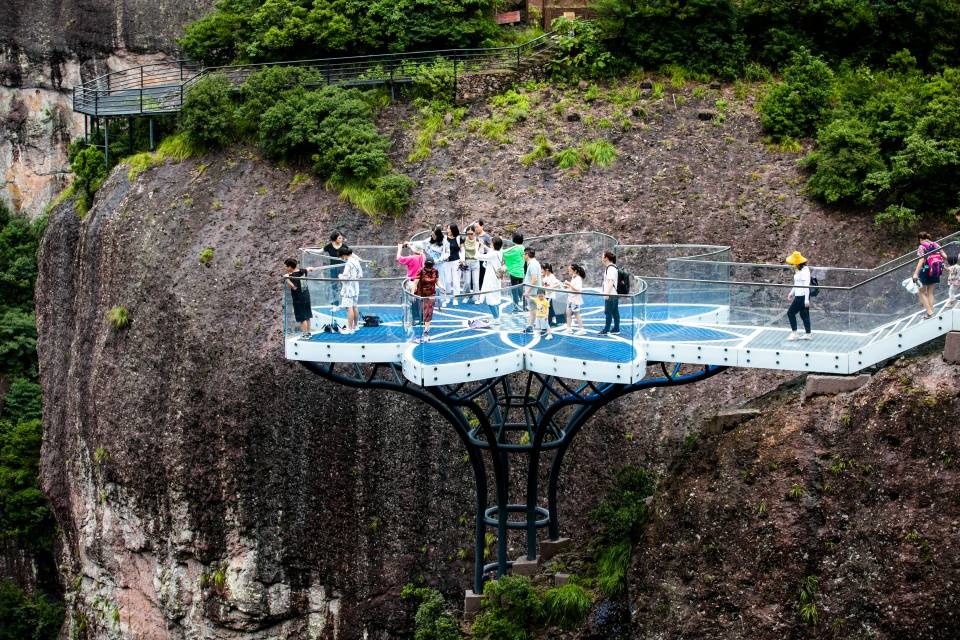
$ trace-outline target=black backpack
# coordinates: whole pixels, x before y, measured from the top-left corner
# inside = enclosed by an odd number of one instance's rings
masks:
[[[630,293],[630,281],[631,277],[630,274],[621,268],[617,268],[616,293],[622,295]]]
[[[811,275],[810,284],[810,297],[812,298],[818,296],[820,292],[818,279]]]

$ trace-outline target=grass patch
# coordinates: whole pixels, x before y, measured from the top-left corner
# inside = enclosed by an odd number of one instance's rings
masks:
[[[106,315],[106,321],[114,331],[119,331],[125,328],[129,325],[129,317],[128,312],[125,306],[119,305],[111,308]]]
[[[580,152],[575,148],[560,149],[553,157],[554,160],[560,169],[572,169],[576,167],[580,164]]]
[[[535,146],[533,150],[520,158],[520,162],[525,166],[529,166],[538,161],[549,157],[553,150],[551,144],[544,134],[538,134],[535,139]]]
[[[584,588],[573,582],[569,582],[561,586],[549,589],[544,593],[542,609],[545,620],[548,624],[557,626],[566,630],[573,630],[582,624],[586,617],[592,604],[591,597]]]
[[[200,252],[199,257],[199,263],[204,266],[208,268],[211,264],[214,256],[215,251],[213,247],[206,247]]]
[[[607,597],[616,597],[622,595],[626,588],[626,577],[629,566],[631,554],[631,545],[628,540],[618,544],[604,549],[598,557],[596,566],[597,574],[597,586]]]
[[[62,204],[67,200],[74,196],[76,188],[72,182],[58,194],[46,207],[44,211],[44,216],[48,216],[51,212]]]
[[[584,161],[588,165],[595,165],[601,167],[609,167],[614,163],[617,157],[617,153],[615,148],[610,142],[600,139],[585,143],[581,148],[581,155]]]
[[[174,135],[169,136],[162,141],[155,152],[162,159],[169,159],[177,162],[181,162],[199,154],[201,150],[196,146],[190,143],[182,132]]]

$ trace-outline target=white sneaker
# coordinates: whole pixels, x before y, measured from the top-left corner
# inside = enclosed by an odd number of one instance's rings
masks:
[[[573,332],[576,335],[584,335],[587,333],[585,329],[580,329]]]
[[[797,331],[793,331],[787,336],[786,341],[790,342],[798,340],[799,337]]]
[[[798,339],[801,340],[808,341],[812,340],[812,333],[805,333],[801,335],[800,335]]]
[[[544,338],[544,340],[550,340],[552,339],[552,335],[551,334],[547,334]]]

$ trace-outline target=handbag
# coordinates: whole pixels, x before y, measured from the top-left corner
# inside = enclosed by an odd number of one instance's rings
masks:
[[[380,327],[380,320],[379,316],[375,315],[363,315],[364,327]]]

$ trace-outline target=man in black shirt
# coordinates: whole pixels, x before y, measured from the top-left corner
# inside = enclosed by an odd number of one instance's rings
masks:
[[[323,252],[332,258],[329,264],[342,264],[343,262],[339,256],[339,252],[340,248],[346,246],[344,237],[338,230],[334,230],[329,236],[330,240],[323,248]],[[339,306],[341,286],[338,279],[343,270],[342,265],[328,270],[328,277],[333,281],[330,287],[330,304],[335,307]]]
[[[315,267],[297,269],[298,263],[296,259],[289,258],[284,261],[286,270],[285,281],[290,290],[295,321],[299,324],[304,338],[310,338],[310,322],[312,318],[312,307],[307,283],[304,279],[310,271],[316,271]]]

